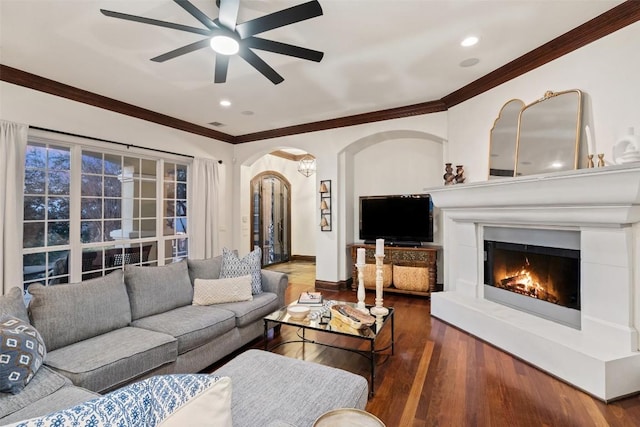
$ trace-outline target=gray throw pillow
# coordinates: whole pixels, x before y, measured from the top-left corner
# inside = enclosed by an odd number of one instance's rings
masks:
[[[190,279],[193,286],[195,283],[195,279],[205,279],[209,280],[214,279],[219,279],[221,270],[222,260],[222,255],[206,259],[188,259],[187,261]]]
[[[29,288],[29,293],[33,296],[29,305],[29,310],[32,323],[42,336],[49,351],[53,350],[127,326],[131,321],[131,311],[127,294],[123,281],[123,275],[122,270],[116,270],[105,276],[72,284],[63,284],[48,286],[33,283]]]
[[[232,251],[223,247],[222,264],[220,278],[230,278],[251,275],[252,279],[251,284],[252,290],[252,294],[256,295],[263,292],[261,281],[261,263],[262,253],[260,248],[255,245],[254,250],[241,259]]]
[[[13,316],[26,322],[29,322],[28,312],[24,302],[23,293],[21,289],[17,287],[12,287],[8,293],[0,297],[0,317],[7,315]]]
[[[27,322],[12,316],[0,316],[0,371],[0,392],[15,394],[20,393],[41,367],[46,355],[46,348],[41,336],[35,328]]]
[[[193,297],[193,289],[188,272],[187,260],[182,261],[163,266],[142,266],[126,265],[124,274],[126,286],[131,306],[131,314],[133,320],[161,313],[180,307],[191,305]]]

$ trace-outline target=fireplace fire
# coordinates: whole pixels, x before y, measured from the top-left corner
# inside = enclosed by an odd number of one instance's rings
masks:
[[[534,274],[529,269],[529,263],[527,258],[526,263],[524,267],[514,274],[508,272],[507,277],[499,280],[496,284],[497,287],[538,299],[544,300],[553,303],[558,303],[557,295],[555,295],[549,292],[546,287],[541,285],[537,278],[534,278]]]
[[[485,267],[485,284],[539,300],[576,310],[580,310],[580,277],[579,250],[492,241],[485,241],[486,262]]]

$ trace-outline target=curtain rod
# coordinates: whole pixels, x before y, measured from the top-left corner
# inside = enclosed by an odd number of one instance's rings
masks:
[[[158,149],[145,147],[141,146],[114,141],[93,137],[71,133],[62,131],[45,128],[34,126],[28,126],[33,129],[50,132],[70,136],[83,138],[95,141],[104,142],[124,146],[128,148],[132,147],[142,149],[149,150],[161,153],[192,158],[194,158],[194,156],[162,150]],[[218,159],[218,163],[222,164],[222,161]]]

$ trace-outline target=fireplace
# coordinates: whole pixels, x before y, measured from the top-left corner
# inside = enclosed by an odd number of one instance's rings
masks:
[[[501,227],[484,227],[484,274],[485,298],[577,329],[581,327],[580,304],[580,258],[579,233],[574,231]]]
[[[580,329],[580,250],[484,240],[485,259],[484,268],[485,286],[492,287],[485,291],[485,298]]]
[[[471,183],[428,190],[442,218],[444,292],[431,293],[431,314],[484,340],[605,401],[640,392],[640,357],[640,170],[638,166],[617,166]],[[552,261],[571,264],[578,260],[578,288],[574,291],[559,290],[553,278],[553,299],[564,304],[533,298],[522,284],[518,293],[488,285],[485,279],[485,241],[513,244],[505,249],[528,253],[524,260],[498,261],[518,273],[519,266],[535,266],[537,255],[526,252],[532,247],[557,248],[574,261]],[[533,312],[540,306],[577,313],[578,325],[566,322]],[[533,309],[519,307],[521,300],[535,303]],[[507,302],[496,300],[509,295]],[[541,296],[543,292],[534,291],[534,296]]]

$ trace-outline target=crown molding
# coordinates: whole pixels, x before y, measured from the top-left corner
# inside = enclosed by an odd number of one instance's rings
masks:
[[[242,143],[293,135],[319,131],[350,126],[411,116],[446,111],[445,105],[440,101],[432,101],[423,103],[389,109],[321,121],[268,130],[234,137],[236,143]]]
[[[524,74],[614,32],[640,20],[640,1],[634,0],[628,0],[562,35],[527,53],[467,85],[445,96],[441,100],[448,109],[452,107]]]
[[[233,136],[179,119],[130,104],[49,79],[15,68],[0,64],[0,80],[82,103],[169,127],[183,131],[230,143],[233,143]]]
[[[480,78],[440,99],[411,105],[279,128],[235,136],[211,129],[68,85],[4,65],[0,64],[0,80],[65,98],[180,130],[229,143],[236,144],[357,125],[443,111],[502,84],[640,20],[640,0],[627,0],[619,5]]]

